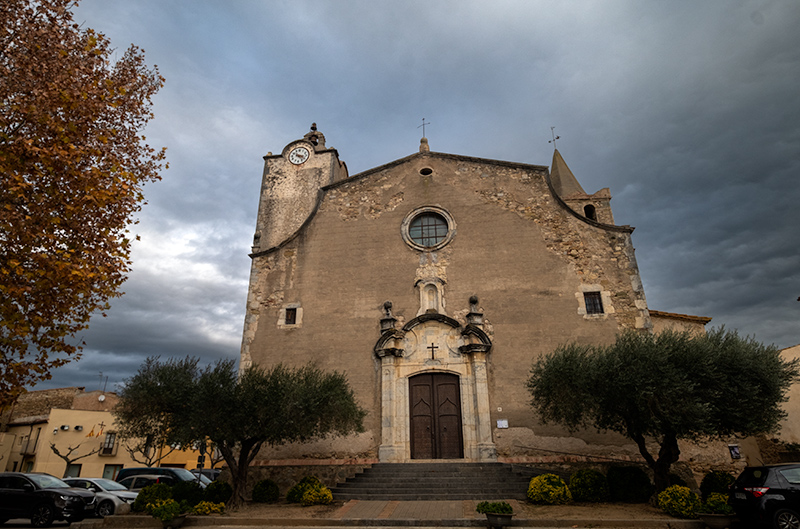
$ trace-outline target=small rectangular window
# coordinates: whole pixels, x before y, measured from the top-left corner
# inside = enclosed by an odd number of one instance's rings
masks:
[[[65,475],[65,477],[79,477],[81,472],[82,464],[77,464],[73,463],[68,465]]]
[[[116,433],[110,432],[106,434],[103,445],[101,451],[101,455],[113,455],[116,441]]]
[[[285,324],[292,325],[296,324],[297,312],[297,308],[286,308],[285,311]]]
[[[586,309],[586,314],[602,314],[604,313],[602,301],[601,294],[600,292],[585,292],[584,294]]]
[[[120,464],[108,464],[104,466],[103,474],[103,478],[108,479],[115,481],[120,471],[124,466]]]

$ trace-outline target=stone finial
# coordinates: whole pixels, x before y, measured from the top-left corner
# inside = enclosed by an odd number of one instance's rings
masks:
[[[469,299],[470,311],[467,315],[467,323],[474,325],[483,325],[483,313],[479,309],[478,305],[479,301],[477,295],[472,295]]]
[[[380,325],[381,333],[384,333],[388,331],[394,330],[397,322],[397,319],[393,317],[392,312],[392,306],[393,306],[391,301],[386,301],[383,305],[385,315],[380,321]]]
[[[427,138],[423,137],[420,142],[419,152],[429,152],[430,150]]]

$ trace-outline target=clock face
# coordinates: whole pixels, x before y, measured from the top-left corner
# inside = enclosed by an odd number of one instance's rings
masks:
[[[297,147],[290,152],[289,157],[289,161],[294,164],[297,165],[304,163],[309,157],[309,152],[307,148],[303,147]]]

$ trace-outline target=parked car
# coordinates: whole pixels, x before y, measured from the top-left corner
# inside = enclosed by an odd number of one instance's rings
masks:
[[[171,486],[177,482],[172,476],[149,474],[141,474],[127,477],[117,482],[129,491],[138,493],[143,488],[149,485],[157,483],[163,483]]]
[[[94,513],[96,501],[95,494],[89,490],[71,488],[62,480],[48,474],[40,473],[31,473],[5,472],[0,474],[0,522],[4,523],[10,518],[26,518],[31,520],[31,525],[35,527],[49,527],[54,520],[78,521]]]
[[[730,488],[730,502],[739,518],[746,523],[764,525],[780,529],[800,528],[800,464],[784,464],[753,467],[746,467]]]
[[[198,474],[208,478],[209,482],[215,481],[219,476],[222,470],[216,469],[193,469],[189,471],[197,477]]]
[[[136,475],[150,475],[169,476],[175,481],[197,481],[197,477],[188,470],[183,468],[163,467],[140,467],[136,468],[124,468],[120,470],[115,481],[121,482],[128,477]],[[205,481],[201,480],[201,486],[204,488],[209,481]]]
[[[85,489],[89,490],[95,493],[97,499],[96,502],[95,514],[100,517],[109,516],[121,511],[124,513],[130,511],[130,506],[136,499],[138,492],[134,492],[127,489],[124,485],[108,479],[100,478],[67,478],[63,480],[71,487]]]

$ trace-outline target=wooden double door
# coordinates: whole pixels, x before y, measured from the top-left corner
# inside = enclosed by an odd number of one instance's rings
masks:
[[[411,459],[448,459],[463,458],[463,450],[461,404],[459,385],[459,379],[457,375],[441,373],[425,373],[409,378],[410,407]]]

